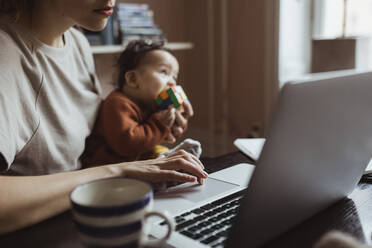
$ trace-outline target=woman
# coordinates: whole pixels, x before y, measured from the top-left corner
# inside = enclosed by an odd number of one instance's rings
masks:
[[[69,194],[76,185],[95,179],[119,176],[136,178],[152,182],[173,181],[186,182],[201,181],[208,176],[203,170],[203,166],[197,158],[183,151],[153,160],[139,161],[82,169],[78,159],[84,149],[84,143],[93,126],[100,101],[99,95],[100,89],[95,73],[93,59],[86,38],[72,27],[76,24],[95,32],[104,29],[116,0],[0,0],[0,114],[0,167],[2,175],[0,179],[0,233],[5,233],[36,223],[67,210],[69,206]],[[184,115],[176,114],[178,126],[173,129],[173,134],[177,137],[183,133],[189,117],[193,115],[192,107],[188,104]],[[182,173],[177,170],[183,170],[189,174]]]

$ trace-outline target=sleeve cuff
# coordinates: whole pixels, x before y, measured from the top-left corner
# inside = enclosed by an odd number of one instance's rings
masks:
[[[9,145],[3,142],[0,142],[0,157],[1,155],[4,159],[5,164],[0,163],[0,173],[3,172],[7,171],[10,167],[13,161],[12,156],[9,150]],[[7,140],[9,140],[0,133],[0,140],[4,141]]]

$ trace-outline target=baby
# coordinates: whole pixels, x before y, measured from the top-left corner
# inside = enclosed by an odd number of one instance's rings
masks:
[[[187,139],[170,151],[164,146],[159,146],[161,142],[174,143],[176,140],[172,133],[172,129],[176,124],[176,111],[182,111],[182,107],[176,110],[172,105],[164,110],[159,110],[155,100],[161,92],[171,87],[176,86],[179,69],[178,61],[169,51],[164,48],[163,43],[149,43],[142,40],[137,40],[129,43],[127,47],[120,56],[118,61],[119,73],[117,88],[103,102],[92,134],[87,140],[87,148],[82,157],[83,165],[97,165],[157,157],[162,154],[166,154],[181,148],[199,157],[201,153],[200,143],[191,139]]]

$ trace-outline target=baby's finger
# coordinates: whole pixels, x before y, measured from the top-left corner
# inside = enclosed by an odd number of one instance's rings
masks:
[[[179,125],[183,130],[186,127],[187,123],[187,119],[178,111],[175,112],[176,119],[175,117],[175,121],[178,127]]]
[[[179,137],[183,134],[184,130],[182,127],[178,126],[173,126],[172,129],[172,133],[175,137]]]
[[[186,100],[183,105],[184,109],[184,113],[183,114],[186,119],[187,119],[193,116],[194,114],[194,113],[191,103],[187,100]]]
[[[176,118],[176,111],[173,107],[171,110],[170,108],[169,117],[169,119],[172,127],[174,125]]]
[[[172,133],[169,133],[168,137],[166,138],[166,142],[170,144],[172,144],[176,142],[176,138],[174,137]]]

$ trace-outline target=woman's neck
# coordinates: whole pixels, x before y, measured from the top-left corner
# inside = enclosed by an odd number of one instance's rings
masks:
[[[25,15],[22,15],[18,23],[23,26],[32,32],[39,40],[48,45],[59,48],[64,46],[64,41],[63,36],[64,32],[74,25],[74,23],[60,13],[57,12],[47,6],[38,5],[31,14],[25,13]]]

